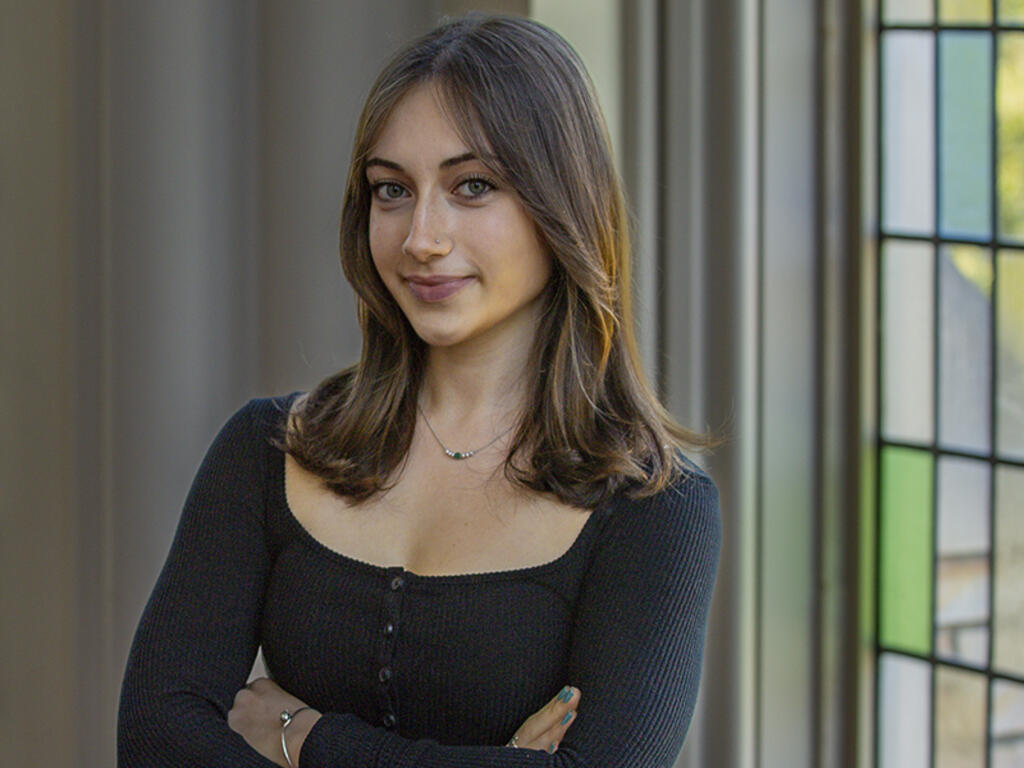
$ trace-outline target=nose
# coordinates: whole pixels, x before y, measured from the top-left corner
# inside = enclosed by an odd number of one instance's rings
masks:
[[[443,256],[450,252],[452,244],[447,229],[448,224],[444,202],[433,195],[425,195],[418,200],[414,209],[408,234],[403,244],[403,251],[409,256],[421,262],[426,262]]]

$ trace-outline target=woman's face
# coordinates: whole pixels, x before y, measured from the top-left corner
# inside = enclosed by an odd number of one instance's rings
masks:
[[[539,317],[540,297],[551,275],[551,260],[516,191],[496,178],[459,137],[439,107],[435,87],[425,84],[414,87],[395,107],[367,158],[366,176],[372,190],[368,240],[376,270],[419,336],[430,346],[454,346],[470,340],[492,340],[496,343],[527,343],[533,336]]]

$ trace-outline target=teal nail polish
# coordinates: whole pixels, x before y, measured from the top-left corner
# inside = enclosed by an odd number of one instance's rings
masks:
[[[572,696],[572,690],[568,687],[564,687],[557,697],[559,701],[566,703],[570,700]]]
[[[573,711],[570,711],[564,716],[562,722],[561,720],[561,725],[564,725],[568,723],[571,719],[573,715]]]
[[[549,753],[552,754],[554,753],[556,749],[556,745],[555,743],[551,743],[549,749]]]

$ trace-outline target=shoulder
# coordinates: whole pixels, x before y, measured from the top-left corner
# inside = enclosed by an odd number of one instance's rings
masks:
[[[271,450],[277,450],[291,403],[299,393],[283,396],[252,399],[236,410],[221,426],[207,451],[203,464],[206,469],[221,467],[240,469],[248,466],[254,470],[265,464]]]
[[[691,559],[695,558],[707,562],[713,572],[716,568],[722,540],[721,514],[717,487],[708,474],[688,459],[682,459],[680,472],[669,486],[654,494],[637,497],[626,488],[618,493],[597,512],[602,515],[602,540],[614,543],[617,549],[639,556]]]
[[[635,517],[661,517],[709,523],[719,518],[719,497],[716,485],[707,473],[697,465],[685,457],[681,459],[679,472],[668,486],[653,494],[637,495],[634,489],[626,487],[619,491],[607,504],[606,514],[617,519]]]
[[[230,417],[221,429],[221,437],[228,435],[259,437],[272,440],[280,435],[294,402],[302,393],[294,392],[286,395],[250,399]]]

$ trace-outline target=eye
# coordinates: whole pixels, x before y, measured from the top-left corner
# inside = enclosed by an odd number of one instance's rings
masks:
[[[481,177],[474,177],[465,180],[458,184],[456,188],[456,193],[463,197],[471,199],[477,199],[496,189],[496,185],[488,179]]]
[[[372,194],[378,200],[384,202],[390,202],[400,199],[408,193],[403,186],[395,182],[384,181],[372,185]]]

